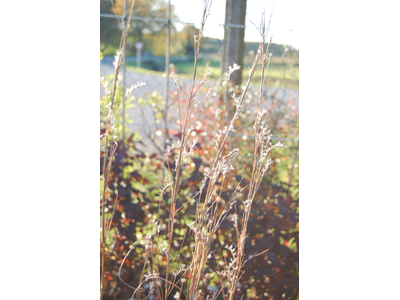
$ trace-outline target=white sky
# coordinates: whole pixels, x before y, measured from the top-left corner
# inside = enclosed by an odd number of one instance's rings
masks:
[[[259,34],[256,29],[247,19],[248,18],[257,25],[259,24],[261,8],[265,6],[266,20],[268,20],[274,2],[275,8],[272,18],[270,31],[273,35],[273,42],[279,44],[289,44],[299,49],[298,25],[299,17],[299,7],[298,0],[247,0],[245,40],[259,42]],[[213,0],[211,8],[211,13],[207,20],[205,27],[204,35],[215,38],[223,39],[224,32],[223,27],[219,25],[225,23],[225,0]],[[175,5],[175,12],[181,21],[186,22],[194,23],[199,27],[203,6],[203,0],[171,0],[171,4]]]

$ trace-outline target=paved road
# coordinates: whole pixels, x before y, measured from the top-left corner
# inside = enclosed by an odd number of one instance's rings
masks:
[[[151,107],[144,107],[142,111],[138,106],[134,108],[127,110],[129,117],[133,120],[133,124],[128,124],[128,128],[139,132],[143,138],[143,142],[148,146],[141,148],[148,152],[156,152],[156,148],[146,136],[146,131],[154,133],[156,131],[156,127],[165,127],[161,124],[155,124]],[[140,98],[145,98],[146,94],[150,94],[156,89],[160,95],[165,95],[165,77],[154,75],[144,74],[128,71],[126,73],[126,88],[138,82],[145,82],[146,85],[132,92],[135,97],[134,103]],[[271,94],[275,93],[275,99],[281,99],[283,103],[287,103],[291,100],[293,101],[293,105],[298,106],[299,104],[299,90],[279,89],[270,88],[266,92],[267,100],[264,104],[265,107],[269,107],[272,103]],[[103,59],[100,68],[101,75],[110,75],[114,73],[114,70],[111,59]],[[183,79],[182,82],[182,86],[184,87],[191,84],[191,80]],[[169,80],[169,89],[174,90],[175,86],[171,80]],[[207,82],[207,86],[212,86],[216,82]],[[172,123],[167,125],[175,128],[175,124]],[[104,94],[103,90],[100,85],[100,93]],[[162,138],[156,136],[160,143]]]

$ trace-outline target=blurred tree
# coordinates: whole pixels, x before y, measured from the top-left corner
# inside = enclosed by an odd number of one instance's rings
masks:
[[[180,32],[183,49],[183,53],[186,55],[192,55],[193,57],[194,49],[194,39],[193,37],[198,31],[199,30],[192,25],[185,25],[181,31]]]
[[[103,53],[104,56],[115,55],[116,52],[119,46],[120,41],[121,37],[121,29],[119,24],[118,19],[114,18],[104,17],[100,17],[100,49]],[[112,8],[113,10],[112,2],[109,0],[100,0],[100,14],[112,14]]]
[[[144,41],[144,48],[142,51],[152,51],[152,44],[161,37],[160,33],[166,28],[167,24],[166,22],[151,20],[141,20],[133,19],[131,22],[131,28],[129,33],[127,49],[127,55],[133,55],[137,53],[133,43],[137,41]],[[167,19],[167,13],[168,5],[165,0],[135,0],[132,17],[141,17],[157,19]],[[120,31],[116,35],[116,28],[118,31],[119,25],[117,19],[107,18],[101,24],[101,44],[107,46],[105,43],[116,42],[114,39],[121,36]],[[124,0],[115,0],[112,4],[111,0],[100,0],[100,13],[114,14],[122,16],[124,13]],[[177,17],[174,13],[174,6],[171,4],[171,19],[176,19]],[[127,14],[129,14],[129,9],[132,4],[132,0],[127,0]],[[163,38],[165,43],[165,35]],[[174,30],[173,25],[171,30]]]
[[[194,40],[193,36],[197,34],[199,29],[194,26],[189,24],[185,24],[181,30],[177,32],[173,35],[171,35],[171,55],[177,56],[182,55],[186,55],[190,58],[193,59],[194,49]]]

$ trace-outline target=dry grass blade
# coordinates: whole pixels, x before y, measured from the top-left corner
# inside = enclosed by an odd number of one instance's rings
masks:
[[[109,176],[109,171],[111,167],[113,157],[117,146],[110,150],[110,144],[115,143],[113,134],[114,128],[114,124],[119,112],[119,108],[113,119],[112,114],[116,98],[116,92],[119,72],[123,50],[125,47],[125,43],[129,28],[130,20],[133,12],[134,0],[132,3],[128,20],[121,38],[120,46],[114,61],[114,66],[115,70],[114,75],[114,80],[112,92],[109,91],[107,86],[101,77],[101,83],[105,92],[106,98],[107,117],[106,124],[106,132],[101,137],[106,139],[103,161],[103,191],[101,203],[102,228],[102,234],[100,250],[101,250],[101,268],[100,291],[100,300],[103,300],[103,294],[105,271],[105,259],[106,237],[107,230],[105,212],[106,193]],[[145,84],[140,84],[132,87],[123,100],[123,103],[132,91],[137,88]],[[111,94],[111,99],[108,98]]]

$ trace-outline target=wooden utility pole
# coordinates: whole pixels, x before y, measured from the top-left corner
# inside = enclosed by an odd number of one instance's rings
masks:
[[[244,42],[245,23],[246,11],[246,0],[226,0],[225,28],[222,55],[222,74],[226,73],[228,69],[228,66],[233,64],[233,62],[243,67],[243,59],[245,47]],[[232,81],[239,85],[242,83],[242,69],[234,72],[231,76]]]

